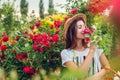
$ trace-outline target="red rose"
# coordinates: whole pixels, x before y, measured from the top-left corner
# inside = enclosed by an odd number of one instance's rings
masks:
[[[61,30],[56,30],[55,34],[58,34],[60,31]]]
[[[85,39],[85,42],[89,42],[90,40],[89,36],[88,38],[87,36]]]
[[[2,44],[2,43],[1,41],[0,44],[0,48]]]
[[[16,55],[16,59],[20,60],[18,59],[23,59],[23,56],[19,54]]]
[[[50,29],[53,29],[53,25],[50,25]]]
[[[33,34],[28,34],[28,36],[31,37],[29,38],[33,40],[34,37]]]
[[[91,34],[91,32],[89,28],[88,27],[84,29],[83,33],[86,34]]]
[[[58,42],[59,38],[58,35],[54,35],[53,37],[52,35],[52,41],[54,42]]]
[[[49,47],[50,45],[48,41],[45,41],[43,42],[44,46]]]
[[[36,71],[32,68],[28,66],[26,67],[24,67],[23,71],[26,73],[34,74],[35,72]]]
[[[34,30],[35,26],[33,25],[30,26],[31,30]]]
[[[71,11],[69,12],[73,14],[78,12],[78,8],[75,8],[71,10]]]
[[[27,35],[28,34],[28,30],[26,30],[28,29],[24,30],[23,34]]]
[[[7,42],[9,40],[8,36],[3,36],[2,39],[3,42]]]
[[[17,59],[20,60],[18,59],[23,60],[21,59],[27,60],[28,59],[27,54],[26,52],[21,52],[21,53],[16,55],[16,59]]]
[[[33,44],[33,48],[35,51],[39,49],[38,48],[37,44]]]
[[[64,20],[67,21],[68,19],[68,17],[65,17]]]
[[[2,51],[6,51],[7,47],[6,45],[2,45],[1,48]]]
[[[58,28],[62,25],[62,21],[58,20],[55,20],[54,23],[55,27]]]
[[[38,29],[41,25],[41,22],[39,21],[38,22],[37,20],[36,25]]]
[[[92,28],[90,29],[92,33],[94,32],[95,28]]]
[[[43,52],[44,50],[43,46],[42,48],[41,46],[39,49],[39,52]]]
[[[3,60],[5,56],[3,52],[1,55],[0,53],[0,59]]]

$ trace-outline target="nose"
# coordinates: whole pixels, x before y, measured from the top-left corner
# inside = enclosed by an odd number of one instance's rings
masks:
[[[84,29],[86,28],[83,28],[81,33],[83,34],[84,33]]]

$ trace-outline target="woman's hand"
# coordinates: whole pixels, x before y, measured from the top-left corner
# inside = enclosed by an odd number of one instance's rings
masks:
[[[94,51],[95,51],[97,47],[97,43],[93,44],[94,43],[90,42],[90,53],[94,53]]]

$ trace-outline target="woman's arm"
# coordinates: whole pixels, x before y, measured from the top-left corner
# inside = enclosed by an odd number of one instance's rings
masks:
[[[101,71],[97,73],[90,77],[89,77],[86,79],[84,80],[101,80],[102,77],[106,74],[106,70],[104,69],[101,70]]]
[[[106,73],[108,71],[104,68],[107,68],[105,67],[110,68],[109,62],[108,61],[105,55],[103,54],[101,54],[100,57],[100,61],[102,66],[102,70],[99,72],[85,80],[94,80],[92,79],[96,80],[100,80]]]
[[[104,68],[105,69],[106,68],[110,68],[110,65],[105,55],[102,53],[100,56],[100,61],[103,69]]]

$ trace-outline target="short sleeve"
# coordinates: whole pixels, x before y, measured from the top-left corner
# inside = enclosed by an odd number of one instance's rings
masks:
[[[100,56],[103,52],[103,49],[98,49],[97,51],[99,58]]]
[[[64,64],[68,61],[72,61],[72,56],[69,51],[69,50],[64,49],[64,50],[61,51],[62,64],[62,66],[66,67]]]

